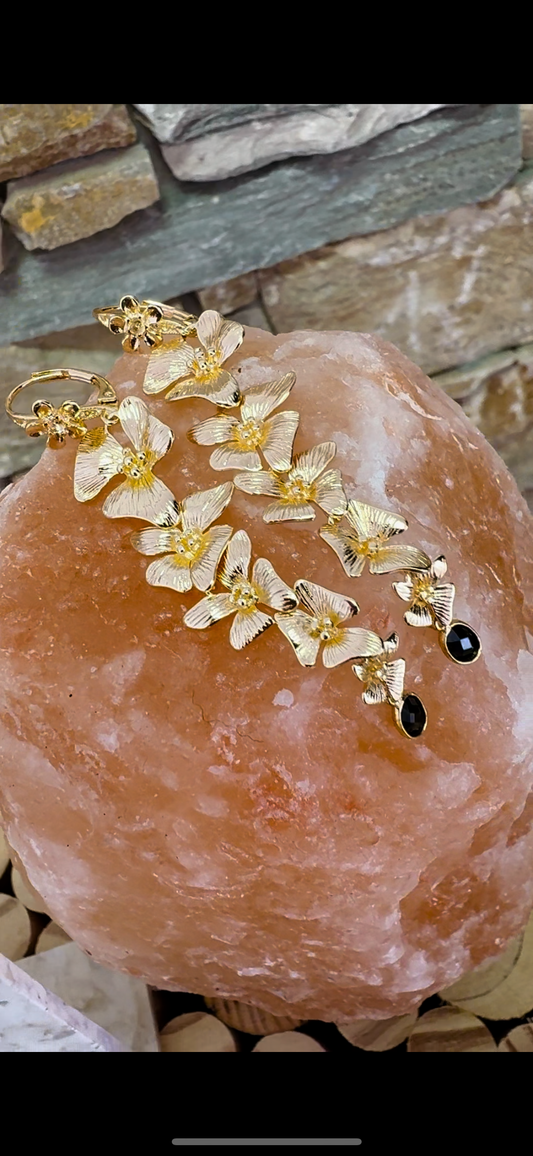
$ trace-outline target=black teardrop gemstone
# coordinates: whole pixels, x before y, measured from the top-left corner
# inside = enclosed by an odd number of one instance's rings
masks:
[[[445,648],[454,661],[463,664],[471,663],[477,658],[481,650],[481,642],[475,631],[465,623],[455,621],[449,628],[444,639]]]
[[[424,706],[420,699],[415,694],[409,694],[404,697],[399,713],[399,718],[402,728],[407,735],[412,738],[419,737],[423,732],[425,728],[427,720],[427,714]]]

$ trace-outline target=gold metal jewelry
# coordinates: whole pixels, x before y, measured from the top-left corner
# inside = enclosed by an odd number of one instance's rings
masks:
[[[164,336],[172,336],[183,341],[185,337],[196,332],[196,318],[192,315],[157,301],[147,300],[140,302],[132,295],[126,295],[121,298],[119,305],[100,308],[93,310],[93,316],[115,334],[121,335],[123,348],[128,352],[141,351],[144,344],[149,350],[162,344]]]
[[[193,629],[205,629],[221,619],[235,614],[230,631],[230,644],[239,651],[274,624],[274,618],[260,610],[259,604],[280,611],[288,611],[297,605],[297,595],[278,575],[268,560],[261,558],[254,563],[251,578],[249,574],[252,548],[250,539],[246,531],[240,530],[232,538],[226,550],[219,579],[228,593],[211,593],[191,608],[184,616],[184,624]]]
[[[288,373],[279,379],[247,389],[241,396],[240,416],[236,417],[221,413],[194,426],[188,433],[189,440],[201,445],[219,445],[210,456],[210,467],[215,470],[234,468],[250,471],[259,471],[263,468],[259,449],[273,471],[286,471],[291,469],[293,445],[299,421],[299,413],[295,411],[284,411],[271,417],[272,412],[286,400],[296,380],[295,373]]]
[[[441,555],[423,571],[408,572],[403,580],[391,583],[400,598],[410,604],[404,615],[405,622],[413,626],[432,626],[439,632],[439,642],[445,654],[453,661],[461,665],[470,664],[478,659],[482,650],[481,640],[472,627],[461,621],[453,619],[453,608],[455,596],[455,584],[447,582],[442,584],[441,580],[447,572],[447,563],[445,557]]]
[[[353,665],[352,670],[365,686],[362,696],[364,702],[371,705],[387,702],[393,707],[395,722],[400,731],[409,738],[417,738],[425,731],[427,723],[427,715],[424,705],[418,696],[412,693],[404,694],[405,660],[391,657],[398,650],[399,640],[397,633],[392,633],[386,641],[374,635],[375,649],[370,657]]]
[[[428,567],[430,558],[416,547],[402,544],[390,543],[390,539],[409,528],[406,519],[401,516],[352,499],[347,505],[344,514],[348,526],[331,524],[320,528],[320,535],[328,543],[338,556],[347,575],[351,577],[360,577],[368,560],[370,573],[381,574],[400,569],[416,569]]]
[[[82,439],[88,432],[87,421],[94,419],[101,419],[106,426],[116,421],[118,402],[114,388],[104,377],[81,370],[66,368],[60,368],[35,372],[32,376],[13,388],[6,400],[6,410],[11,419],[31,437],[47,436],[49,446],[62,446],[68,437]],[[57,407],[43,398],[32,403],[32,414],[24,414],[13,411],[13,402],[27,387],[63,380],[78,381],[84,383],[93,391],[98,390],[97,400],[90,405],[81,406],[77,403],[67,399]]]
[[[244,328],[240,323],[226,320],[215,310],[206,310],[195,322],[195,329],[200,345],[194,348],[184,342],[179,348],[163,349],[149,363],[143,385],[144,392],[148,394],[160,393],[167,388],[166,400],[171,401],[194,397],[208,400],[223,407],[232,407],[240,403],[239,385],[231,373],[222,368],[225,361],[239,348],[244,338]]]
[[[151,350],[143,388],[148,395],[166,391],[167,400],[205,398],[224,410],[194,425],[187,435],[196,444],[215,447],[209,460],[213,470],[240,469],[233,479],[178,500],[153,470],[174,444],[173,430],[152,415],[144,401],[133,395],[118,402],[113,386],[103,377],[83,371],[62,369],[39,372],[12,390],[5,405],[10,417],[32,436],[46,435],[50,444],[60,444],[70,436],[80,440],[74,468],[74,496],[80,503],[94,499],[113,478],[120,481],[105,499],[101,512],[108,518],[136,518],[148,524],[129,536],[133,548],[151,559],[144,574],[149,585],[186,593],[197,588],[204,596],[183,615],[185,626],[200,631],[232,616],[229,643],[241,651],[275,623],[302,667],[313,667],[319,658],[328,670],[353,659],[352,670],[364,685],[362,697],[366,704],[390,703],[398,729],[409,738],[419,738],[428,723],[425,707],[417,695],[404,692],[405,659],[396,657],[398,634],[384,640],[371,630],[350,625],[360,608],[354,599],[301,578],[291,588],[264,557],[252,562],[252,545],[247,532],[216,524],[231,500],[235,489],[272,498],[263,513],[265,523],[314,520],[318,506],[329,518],[319,531],[352,579],[360,576],[366,564],[373,575],[405,570],[403,580],[392,584],[399,596],[410,604],[404,616],[408,624],[435,626],[444,652],[457,663],[471,662],[480,655],[481,643],[472,628],[452,618],[455,586],[440,581],[447,569],[442,555],[434,562],[417,546],[390,541],[409,527],[402,515],[347,498],[340,470],[328,468],[336,455],[336,443],[330,440],[292,456],[300,415],[294,409],[273,413],[287,401],[297,379],[292,371],[273,381],[244,388],[223,365],[242,343],[244,327],[209,309],[198,318],[154,301],[139,301],[127,294],[117,306],[93,311],[98,320],[120,336],[127,351]],[[84,407],[67,400],[56,408],[46,400],[35,402],[30,416],[13,411],[14,399],[29,385],[63,379],[81,380],[98,392],[95,403]],[[112,425],[129,441],[127,445],[109,432]],[[187,344],[186,338],[195,334],[200,345]],[[100,418],[102,424],[91,429],[86,422]],[[240,406],[236,416],[222,412]]]
[[[174,526],[179,506],[171,491],[153,472],[153,467],[170,449],[174,440],[173,431],[150,414],[144,402],[136,397],[127,397],[121,402],[117,412],[118,422],[132,446],[123,446],[105,429],[101,427],[87,432],[80,441],[74,469],[74,496],[79,502],[93,500],[113,477],[122,476],[124,481],[110,493],[102,507],[103,514],[110,518],[139,518],[160,526]]]
[[[267,523],[291,520],[310,520],[315,518],[314,503],[331,516],[342,516],[346,507],[347,499],[344,491],[341,473],[338,469],[323,472],[336,455],[336,445],[332,440],[318,445],[296,456],[293,464],[284,477],[271,470],[239,474],[234,477],[235,486],[246,493],[266,495],[278,499],[267,506],[263,514],[263,520]]]

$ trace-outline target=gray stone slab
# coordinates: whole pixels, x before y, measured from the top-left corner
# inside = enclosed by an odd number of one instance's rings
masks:
[[[214,132],[220,131],[253,121],[282,117],[296,113],[339,107],[333,104],[174,104],[137,104],[133,106],[140,114],[143,120],[161,143],[168,144],[181,140],[189,140]]]
[[[418,214],[430,213],[489,198],[512,178],[521,163],[521,140],[518,104],[449,107],[410,124],[393,129],[358,148],[323,156],[299,158],[226,181],[202,184],[182,184],[172,177],[160,156],[153,156],[161,191],[161,201],[100,234],[45,254],[17,252],[0,278],[0,346],[53,330],[89,322],[93,307],[113,303],[125,292],[163,300],[297,255],[331,242],[389,227]]]
[[[175,176],[182,180],[204,181],[222,179],[260,168],[270,163],[295,156],[331,153],[358,146],[400,124],[411,122],[445,106],[441,104],[338,104],[299,109],[295,105],[288,110],[286,106],[258,106],[259,112],[249,118],[236,117],[224,128],[217,124],[215,128],[210,127],[208,119],[200,120],[194,125],[175,126],[172,144],[164,144],[163,151],[166,160]],[[197,106],[151,106],[155,111],[152,116],[152,127],[159,140],[159,108],[189,109]]]

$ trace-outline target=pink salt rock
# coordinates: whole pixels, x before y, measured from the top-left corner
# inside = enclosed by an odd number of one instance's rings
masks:
[[[406,687],[422,697],[430,719],[423,737],[411,742],[395,728],[390,706],[365,706],[350,665],[303,669],[276,627],[238,653],[228,645],[228,619],[203,632],[186,629],[182,615],[200,595],[149,587],[143,576],[149,560],[132,549],[128,536],[140,523],[105,519],[101,499],[80,506],[71,493],[76,444],[45,453],[37,466],[3,496],[0,505],[1,662],[0,807],[7,836],[55,921],[99,962],[163,987],[240,1000],[279,1015],[340,1021],[407,1014],[428,996],[498,952],[521,929],[533,901],[532,660],[528,649],[533,537],[527,509],[503,463],[454,403],[393,347],[367,334],[305,332],[276,336],[248,328],[244,344],[228,363],[243,387],[295,371],[298,379],[289,402],[302,413],[295,451],[333,438],[349,496],[402,513],[410,523],[402,540],[448,558],[449,578],[457,584],[455,614],[480,632],[484,653],[472,667],[457,666],[442,654],[435,630],[407,627],[390,575],[349,578],[317,531],[323,521],[266,525],[261,518],[266,499],[236,492],[222,520],[251,534],[255,555],[267,557],[288,583],[303,577],[356,598],[362,608],[356,622],[385,636],[397,628],[407,666]],[[179,498],[232,476],[209,469],[209,450],[185,439],[186,430],[215,411],[203,399],[168,403],[162,395],[148,399],[154,414],[174,427],[177,442],[157,471]],[[120,395],[141,394],[147,355],[123,355],[111,373]]]

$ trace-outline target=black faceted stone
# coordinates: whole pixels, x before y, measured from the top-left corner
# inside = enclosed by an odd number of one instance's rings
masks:
[[[445,643],[447,651],[456,662],[466,664],[474,661],[478,656],[481,649],[481,645],[479,637],[471,627],[464,623],[456,622],[448,629],[445,639]]]
[[[419,698],[413,694],[407,694],[403,700],[400,712],[400,718],[401,724],[404,730],[409,737],[415,738],[422,734],[426,724],[427,718],[425,707]]]

